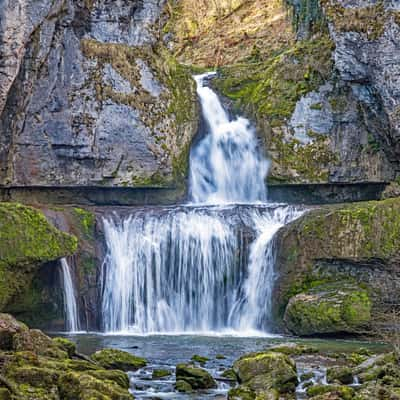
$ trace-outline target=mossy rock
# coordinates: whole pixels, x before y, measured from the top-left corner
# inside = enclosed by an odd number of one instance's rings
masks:
[[[39,210],[16,203],[0,203],[0,252],[1,256],[0,263],[0,311],[4,308],[11,299],[30,285],[36,268],[44,263],[56,260],[62,257],[71,255],[77,250],[77,238],[60,231],[50,224],[45,217]]]
[[[164,369],[154,369],[152,373],[152,379],[158,379],[163,378],[169,376],[171,376],[172,372],[168,370]]]
[[[357,333],[367,325],[371,317],[371,303],[367,291],[356,285],[341,282],[337,283],[327,284],[315,287],[308,292],[299,294],[290,299],[285,312],[284,319],[286,326],[292,333],[303,336],[319,334],[327,334],[343,332],[350,333]]]
[[[190,393],[193,392],[193,388],[192,387],[187,381],[183,380],[177,380],[175,385],[175,389],[180,392],[186,393]]]
[[[39,355],[46,355],[54,358],[58,358],[63,359],[68,358],[68,353],[62,349],[40,330],[32,329],[25,331],[21,332],[14,335],[13,340],[13,349],[18,352],[21,351],[29,351]]]
[[[294,343],[285,343],[277,345],[270,347],[272,348],[268,348],[268,351],[276,352],[285,354],[289,356],[308,354],[314,354],[319,352],[319,351],[316,347],[305,345]]]
[[[71,341],[65,338],[57,337],[52,339],[54,344],[62,350],[66,352],[70,358],[76,353],[76,344]]]
[[[327,371],[327,379],[328,383],[338,383],[346,385],[353,383],[354,379],[352,370],[350,367],[346,366],[336,366],[329,368]]]
[[[217,386],[215,381],[211,375],[204,369],[196,367],[190,364],[182,364],[184,363],[176,365],[176,379],[177,381],[181,380],[189,383],[192,388],[196,390],[199,389],[205,389],[214,388]]]
[[[235,361],[233,368],[241,383],[248,387],[256,392],[268,391],[273,389],[281,393],[290,393],[294,391],[298,382],[297,377],[295,364],[287,355],[276,352],[263,352],[259,353],[252,353],[244,356]]]
[[[9,390],[6,388],[0,388],[0,400],[12,400],[11,394]]]
[[[16,320],[12,315],[0,313],[0,350],[11,350],[13,346],[13,337],[18,333],[28,330],[28,327],[24,324]]]
[[[93,377],[102,381],[106,380],[115,382],[117,384],[121,387],[127,389],[130,387],[128,375],[124,372],[119,370],[94,370],[92,371],[86,371],[86,375],[87,374]]]
[[[135,371],[147,365],[145,359],[120,350],[112,349],[105,349],[97,352],[92,355],[91,358],[100,365],[104,368],[109,369],[118,369],[124,371]]]
[[[228,369],[224,371],[223,372],[221,375],[222,377],[235,382],[236,380],[237,382],[237,377],[235,371],[232,369]]]
[[[240,387],[230,389],[228,393],[228,400],[255,400],[256,398],[256,393],[252,390],[251,389],[244,386],[238,386]]]
[[[195,354],[191,358],[192,361],[197,362],[202,365],[204,365],[208,360],[209,362],[209,358],[207,357]]]
[[[336,395],[339,399],[346,400],[352,400],[354,396],[354,389],[347,386],[331,385],[315,385],[307,388],[307,395],[313,399],[326,394]],[[327,399],[329,398],[331,397],[327,397]]]
[[[58,381],[58,386],[61,398],[65,400],[74,400],[78,399],[85,400],[97,399],[108,400],[133,400],[133,396],[130,394],[123,388],[113,381],[109,380],[101,380],[87,374],[81,374],[70,372],[61,375]]]

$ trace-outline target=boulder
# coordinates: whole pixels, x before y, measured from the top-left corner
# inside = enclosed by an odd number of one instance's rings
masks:
[[[347,385],[353,383],[354,379],[353,375],[352,370],[350,367],[344,366],[336,366],[329,368],[327,371],[327,379],[328,383],[339,383]]]
[[[292,333],[302,336],[321,334],[328,334],[345,332],[348,333],[356,333],[366,326],[370,320],[371,316],[371,303],[367,291],[355,285],[348,284],[342,283],[327,284],[315,287],[307,292],[299,294],[290,299],[285,311],[284,320],[286,326]]]
[[[178,364],[176,367],[176,381],[184,381],[188,383],[194,390],[201,389],[206,389],[213,388],[217,386],[215,381],[213,378],[205,369],[196,367],[190,364]]]
[[[189,393],[193,391],[193,389],[192,387],[187,381],[183,380],[177,380],[175,385],[175,389],[180,392],[187,393]]]
[[[146,365],[146,361],[144,358],[138,357],[127,352],[115,349],[105,349],[95,352],[91,357],[93,360],[104,368],[109,369],[118,369],[124,371],[134,371],[140,369]]]
[[[347,386],[333,385],[315,385],[307,388],[307,395],[312,399],[317,400],[352,400],[354,395],[354,389]]]
[[[11,350],[13,343],[13,337],[18,333],[28,330],[27,326],[20,322],[15,319],[15,318],[8,314],[4,314],[0,313],[0,350]]]
[[[295,363],[286,355],[278,352],[262,352],[260,353],[251,353],[240,358],[234,363],[233,368],[239,379],[239,382],[244,386],[249,388],[257,393],[266,391],[275,390],[280,393],[290,393],[294,391],[298,382]]]
[[[152,379],[158,379],[166,377],[171,375],[171,371],[164,369],[154,369],[152,373]]]

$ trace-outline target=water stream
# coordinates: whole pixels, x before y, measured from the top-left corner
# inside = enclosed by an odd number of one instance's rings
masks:
[[[66,259],[62,258],[60,261],[61,265],[61,269],[63,286],[63,296],[65,315],[66,330],[69,332],[77,332],[79,329],[79,323],[75,290],[74,287],[70,267]]]

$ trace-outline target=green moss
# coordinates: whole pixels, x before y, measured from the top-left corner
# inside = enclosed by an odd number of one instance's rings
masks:
[[[146,364],[146,360],[123,351],[114,349],[105,349],[99,351],[92,355],[92,359],[104,368],[109,369],[119,369],[125,371],[134,371],[145,366]]]
[[[297,42],[294,46],[283,50],[278,54],[261,63],[233,65],[221,68],[221,78],[215,81],[217,88],[226,96],[235,101],[236,107],[246,109],[253,113],[259,119],[263,117],[267,118],[272,126],[278,126],[291,116],[298,100],[304,95],[318,88],[331,73],[332,69],[332,62],[331,55],[333,48],[332,40],[326,35],[315,39]]]
[[[0,265],[0,310],[4,307],[11,297],[27,288],[31,282],[35,268],[39,265],[66,256],[71,255],[77,250],[77,239],[58,230],[48,222],[41,212],[33,208],[14,203],[0,203],[0,252],[1,256]]]
[[[342,400],[349,400],[353,399],[354,395],[354,389],[351,388],[347,386],[325,385],[314,385],[316,386],[309,387],[307,390],[307,396],[312,397],[320,395],[327,393],[331,393],[338,394]]]
[[[81,229],[84,234],[90,239],[92,239],[94,235],[95,226],[96,220],[95,214],[85,209],[79,208],[74,208],[73,211],[82,229]]]
[[[205,363],[210,360],[209,359],[208,357],[202,356],[196,354],[191,357],[191,360],[197,362],[201,364],[205,364]]]
[[[355,285],[351,285],[346,282],[338,282],[317,286],[310,290],[291,298],[285,312],[284,320],[289,330],[298,335],[306,335],[321,334],[343,332],[358,332],[366,326],[370,320],[371,316],[371,302],[366,291]]]
[[[152,379],[158,379],[166,377],[172,375],[171,371],[164,369],[154,369],[152,373]]]

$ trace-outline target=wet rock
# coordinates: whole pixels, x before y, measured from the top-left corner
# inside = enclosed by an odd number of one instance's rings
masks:
[[[192,361],[197,362],[202,365],[203,365],[208,361],[210,360],[208,359],[210,358],[199,355],[195,354],[197,355],[193,355],[191,358]]]
[[[366,326],[370,319],[371,303],[367,292],[356,285],[341,283],[336,283],[318,286],[305,293],[297,295],[290,299],[285,312],[284,320],[287,327],[290,331],[298,335],[309,335],[342,332],[356,332]]]
[[[180,392],[188,393],[193,392],[193,388],[192,387],[187,381],[183,380],[177,380],[175,385],[175,389]]]
[[[328,383],[334,383],[338,382],[345,385],[349,385],[349,384],[353,383],[354,379],[353,375],[352,370],[350,367],[344,366],[338,366],[330,368],[327,371],[327,379]]]
[[[252,353],[244,356],[235,361],[233,368],[241,384],[249,388],[257,393],[270,390],[275,390],[281,393],[294,392],[297,382],[296,367],[293,361],[287,356],[281,353],[273,352],[265,352],[261,353]]]
[[[147,361],[144,358],[138,357],[126,352],[120,350],[112,349],[105,349],[95,352],[91,357],[93,360],[104,368],[109,369],[118,369],[124,371],[134,371],[145,366]]]
[[[166,377],[171,375],[172,374],[171,371],[164,369],[154,369],[152,373],[152,379],[158,379]]]
[[[199,368],[189,364],[178,364],[176,367],[176,381],[184,381],[190,384],[191,387],[196,390],[199,389],[206,389],[213,388],[217,386],[215,381],[209,373],[205,369]]]
[[[235,382],[237,381],[237,377],[235,371],[232,369],[228,369],[224,371],[223,371],[221,375],[222,377]]]

